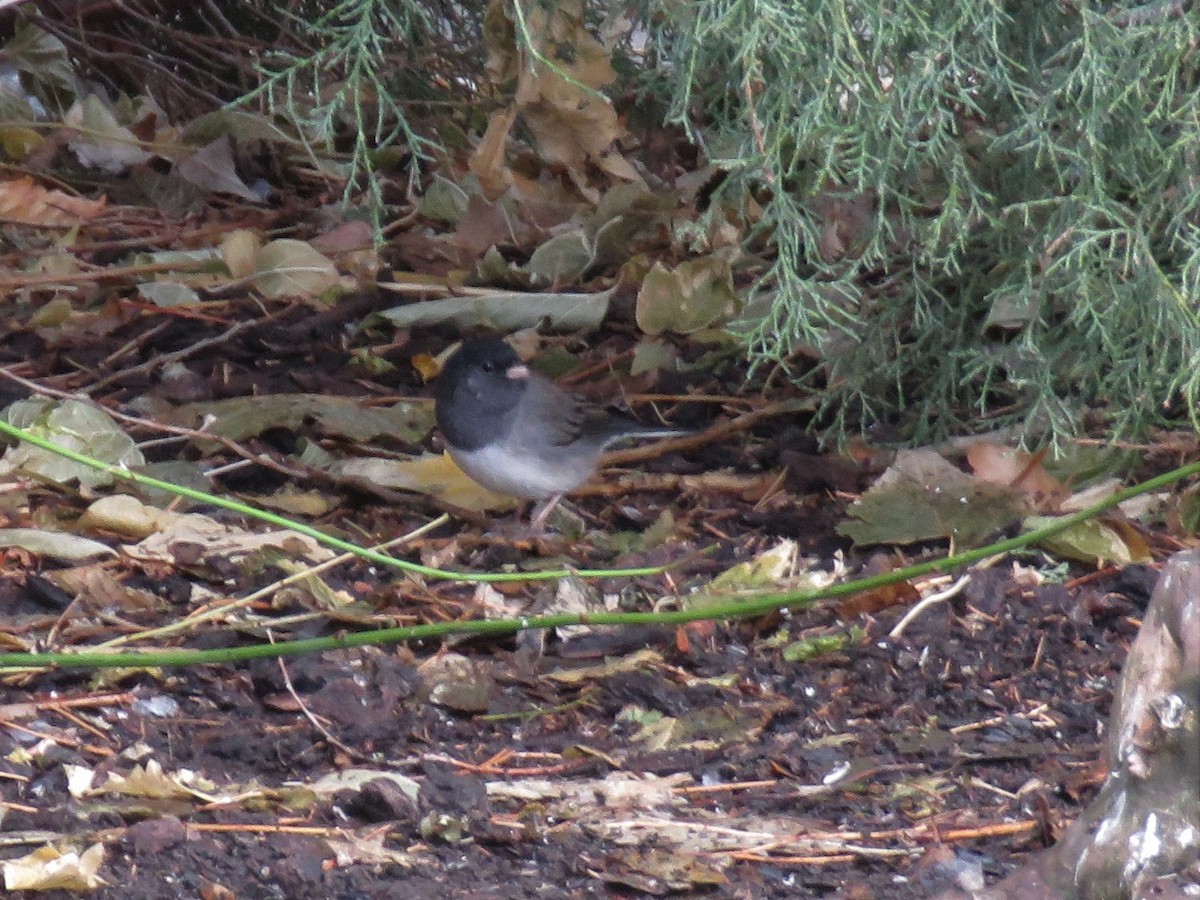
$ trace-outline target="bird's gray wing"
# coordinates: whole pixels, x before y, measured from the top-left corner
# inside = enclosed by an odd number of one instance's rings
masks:
[[[531,375],[521,402],[519,415],[522,419],[520,430],[525,433],[537,433],[542,435],[548,444],[561,447],[571,445],[583,439],[595,438],[602,428],[605,415],[603,410],[570,393],[549,380],[537,375]]]

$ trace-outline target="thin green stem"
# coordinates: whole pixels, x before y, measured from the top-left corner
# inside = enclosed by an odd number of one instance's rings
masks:
[[[835,585],[823,589],[761,593],[710,606],[662,612],[563,614],[490,620],[468,620],[375,630],[313,639],[212,650],[183,650],[110,653],[100,652],[0,653],[0,669],[99,668],[210,665],[344,649],[353,647],[437,639],[455,635],[486,636],[507,635],[521,631],[586,625],[599,626],[666,626],[704,620],[736,619],[757,616],[785,607],[805,607],[820,599],[840,597],[929,574],[948,572],[990,557],[1034,544],[1088,520],[1132,498],[1167,487],[1183,479],[1200,474],[1200,461],[1174,470],[1118,492],[1082,510],[1063,517],[1049,525],[997,543],[882,574]]]

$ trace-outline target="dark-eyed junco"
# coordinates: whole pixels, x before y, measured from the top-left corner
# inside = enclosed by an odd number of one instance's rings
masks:
[[[436,418],[453,461],[473,479],[489,489],[518,498],[536,500],[556,498],[583,484],[594,474],[603,450],[622,439],[667,437],[690,433],[686,430],[646,426],[583,401],[527,367],[508,344],[498,338],[467,341],[447,362],[436,383]],[[549,510],[549,505],[535,520],[535,526]]]

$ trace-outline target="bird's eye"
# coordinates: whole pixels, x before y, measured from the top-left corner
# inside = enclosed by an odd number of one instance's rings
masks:
[[[482,365],[483,371],[491,372],[495,370],[495,363],[490,361],[485,361]]]

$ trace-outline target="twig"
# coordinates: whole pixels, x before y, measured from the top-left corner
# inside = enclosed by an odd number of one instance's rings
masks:
[[[908,611],[889,633],[889,637],[893,639],[899,638],[911,622],[929,607],[935,604],[951,598],[961,592],[970,581],[970,574],[960,577],[954,584],[942,591],[931,594],[924,598]]]
[[[353,759],[361,761],[370,761],[370,757],[351,748],[334,736],[307,707],[295,690],[284,660],[280,658],[277,660],[287,691],[298,706],[301,712],[315,729],[332,745],[348,755]],[[269,629],[267,635],[270,641],[274,643],[273,635]]]
[[[194,355],[201,350],[226,342],[256,322],[242,321],[234,324],[220,334],[199,341],[177,351],[159,355],[138,365],[111,374],[90,385],[80,392],[86,396],[114,382],[136,374],[147,373],[170,363],[182,360]]]
[[[648,444],[642,447],[605,453],[602,461],[604,465],[623,464],[641,461],[668,453],[691,449],[722,440],[731,435],[745,431],[764,419],[797,411],[801,405],[801,401],[790,399],[769,404],[759,409],[749,411],[729,420],[718,422],[699,432]]]

